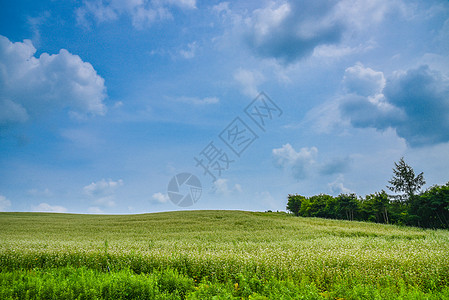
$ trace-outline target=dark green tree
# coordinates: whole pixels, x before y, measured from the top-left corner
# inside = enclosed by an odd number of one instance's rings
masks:
[[[352,220],[350,221],[354,220],[354,216],[358,214],[358,212],[360,209],[360,205],[356,194],[352,193],[353,194],[341,194],[337,197],[338,209],[337,207],[338,213],[338,217],[341,219]]]
[[[401,201],[405,201],[407,202],[411,200],[426,182],[425,181],[422,172],[416,176],[412,167],[405,163],[403,156],[397,164],[395,161],[395,168],[392,169],[394,174],[392,178],[389,182],[392,186],[387,186],[387,188],[396,193],[403,193],[396,197]]]
[[[435,185],[413,199],[409,209],[411,218],[410,217],[409,224],[411,225],[430,228],[449,228],[449,182],[445,185],[441,186]]]
[[[325,194],[320,194],[308,198],[310,202],[309,210],[310,216],[314,217],[327,218],[336,218],[336,213],[337,203],[335,198],[329,195]]]
[[[294,214],[295,216],[299,216],[299,210],[300,212],[302,202],[305,198],[305,197],[300,195],[294,194],[296,195],[288,195],[288,201],[286,209]]]

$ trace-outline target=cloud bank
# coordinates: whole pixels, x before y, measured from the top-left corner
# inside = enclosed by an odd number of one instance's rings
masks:
[[[304,147],[297,151],[288,143],[279,148],[272,149],[272,156],[274,160],[274,164],[281,169],[289,170],[294,178],[298,181],[304,180],[316,175],[317,174],[327,176],[343,173],[348,170],[352,160],[349,157],[343,158],[336,157],[325,162],[318,162],[318,149],[315,147]]]
[[[67,212],[67,209],[65,207],[56,205],[51,205],[47,203],[40,203],[40,204],[36,206],[32,206],[32,211],[37,212],[46,212],[63,213]]]
[[[103,101],[106,96],[106,90],[103,78],[99,76],[90,63],[83,62],[79,56],[70,53],[62,48],[59,53],[51,55],[47,53],[42,53],[39,58],[35,57],[36,49],[30,40],[12,43],[8,38],[0,35],[0,125],[22,122],[26,121],[31,117],[35,117],[45,114],[54,109],[68,108],[75,114],[85,114],[102,115],[107,111]]]
[[[343,80],[347,93],[343,98],[340,107],[343,116],[349,119],[353,127],[364,128],[372,127],[381,130],[391,128],[395,129],[398,136],[404,139],[411,147],[416,147],[448,142],[449,138],[449,80],[440,73],[432,70],[426,65],[404,71],[396,72],[387,80],[383,79],[383,73],[371,69],[359,64],[347,69]]]
[[[120,179],[116,181],[109,179],[108,180],[102,179],[102,180],[95,182],[90,183],[90,184],[83,187],[83,192],[87,195],[93,199],[93,203],[97,206],[106,207],[111,207],[115,206],[115,195],[116,191],[119,187],[123,185],[123,180]]]
[[[342,40],[349,39],[354,32],[361,33],[381,22],[386,14],[393,11],[402,12],[403,8],[400,1],[392,1],[376,0],[367,2],[363,0],[344,0],[340,1],[324,0],[309,1],[303,0],[296,1],[271,1],[264,7],[253,10],[249,15],[243,18],[243,39],[252,52],[263,58],[273,58],[283,64],[290,64],[310,55],[316,50],[320,49],[323,55],[323,49],[330,50],[336,55],[349,54],[358,49],[343,48],[331,48],[339,45]]]
[[[173,17],[170,11],[169,7],[177,7],[183,9],[196,9],[196,0],[164,0],[160,1],[138,0],[84,0],[82,6],[77,9],[76,13],[77,23],[83,26],[89,27],[92,19],[98,23],[117,20],[122,14],[130,17],[134,27],[140,29],[157,21],[172,19]]]
[[[275,3],[271,2],[267,7],[254,10],[251,17],[247,18],[245,21],[247,28],[245,39],[249,47],[258,55],[262,57],[274,58],[284,63],[290,63],[298,59],[311,54],[316,46],[323,44],[332,44],[337,42],[341,39],[344,27],[342,22],[332,16],[332,11],[335,5],[334,1],[299,1],[279,3]]]

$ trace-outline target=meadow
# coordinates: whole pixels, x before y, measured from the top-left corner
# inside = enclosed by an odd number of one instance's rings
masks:
[[[284,213],[229,211],[183,211],[134,215],[90,215],[35,213],[0,213],[0,299],[449,299],[449,230],[431,230],[361,222],[297,217]]]

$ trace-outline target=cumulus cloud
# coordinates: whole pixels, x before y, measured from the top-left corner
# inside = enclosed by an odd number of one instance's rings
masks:
[[[341,39],[344,28],[342,21],[334,17],[333,12],[336,1],[321,0],[319,1],[297,1],[276,3],[271,1],[268,6],[263,8],[254,10],[251,16],[245,20],[247,30],[245,38],[250,48],[257,54],[263,57],[275,58],[284,63],[290,63],[298,59],[311,54],[316,46],[324,44],[331,44],[336,43]]]
[[[0,211],[6,211],[11,205],[11,203],[5,196],[1,195],[0,196]]]
[[[426,65],[405,71],[397,72],[383,83],[382,77],[379,73],[359,65],[360,72],[353,72],[354,69],[348,68],[345,73],[351,73],[351,77],[345,75],[344,83],[351,93],[344,96],[341,102],[340,109],[344,117],[348,118],[353,126],[363,128],[370,127],[382,130],[389,128],[395,129],[398,136],[403,138],[411,146],[420,146],[449,142],[449,81],[440,73],[432,70]]]
[[[350,194],[354,192],[344,186],[344,182],[343,184],[344,179],[343,175],[339,175],[336,180],[328,184],[329,190],[330,188],[330,192],[335,195],[342,194]]]
[[[169,8],[172,6],[184,9],[196,9],[196,0],[165,0],[161,1],[139,0],[84,0],[82,6],[76,10],[77,23],[88,28],[92,19],[98,23],[112,21],[118,19],[120,15],[125,15],[131,18],[133,26],[137,28],[142,28],[150,25],[155,22],[174,18],[173,17]]]
[[[406,16],[410,13],[402,0],[373,0],[369,1],[363,0],[339,0],[334,9],[335,18],[342,20],[353,30],[357,30],[360,32],[364,32],[372,30],[373,26],[382,22],[387,14],[396,13],[397,16]]]
[[[123,186],[123,180],[120,179],[116,181],[109,179],[107,180],[103,179],[96,182],[92,182],[92,183],[83,187],[83,190],[85,194],[94,199],[94,204],[100,206],[107,207],[111,207],[115,205],[115,193],[118,187]]]
[[[281,168],[286,169],[290,169],[294,178],[299,180],[307,177],[310,171],[310,167],[315,164],[315,161],[318,151],[317,147],[305,148],[307,147],[301,148],[298,152],[288,143],[279,148],[272,150],[272,154],[275,162],[275,165]]]
[[[82,61],[79,56],[72,54],[62,48],[59,53],[51,55],[43,52],[39,57],[35,57],[36,49],[30,40],[12,43],[8,38],[0,35],[0,124],[5,124],[17,122],[25,122],[30,117],[38,116],[56,108],[68,108],[75,112],[82,114],[95,114],[100,115],[104,114],[106,109],[103,101],[106,96],[106,89],[104,85],[104,79],[99,76],[91,64]]]
[[[63,213],[67,212],[67,209],[65,207],[56,205],[51,205],[47,203],[40,203],[40,204],[36,206],[32,206],[32,210],[35,212],[48,212]]]
[[[158,192],[159,193],[155,193],[152,195],[152,199],[158,203],[167,203],[169,200],[169,198],[167,194],[165,194]]]
[[[373,95],[380,93],[385,86],[385,80],[384,76],[382,72],[374,71],[373,69],[364,67],[360,62],[354,66],[347,68],[343,79],[343,83],[345,88],[348,93],[355,93],[359,95],[367,97]]]
[[[120,179],[116,181],[109,179],[107,180],[103,179],[101,180],[96,182],[92,182],[92,183],[84,187],[83,189],[86,194],[92,196],[105,195],[112,194],[119,187],[123,185],[123,180]]]
[[[362,0],[318,0],[314,1],[300,0],[291,1],[284,0],[268,1],[265,6],[243,14],[240,18],[242,22],[237,22],[236,31],[240,33],[242,39],[253,53],[263,58],[272,58],[286,66],[312,54],[319,57],[338,57],[368,50],[372,48],[372,40],[362,40],[360,44],[349,46],[354,39],[354,34],[361,37],[368,36],[367,32],[382,21],[387,14],[394,13],[399,16],[406,14],[405,7],[400,0],[374,0],[370,1]],[[229,5],[223,4],[215,7],[216,11],[230,13]],[[234,21],[240,19],[235,17]]]
[[[234,74],[234,79],[241,87],[242,92],[246,95],[250,97],[254,97],[258,95],[260,91],[258,89],[258,85],[260,85],[264,80],[264,76],[258,71],[253,71],[241,68],[239,68]]]
[[[288,143],[279,148],[273,149],[272,154],[275,165],[280,168],[290,171],[292,176],[297,180],[303,180],[318,173],[321,175],[327,175],[340,174],[348,170],[351,163],[350,158],[333,158],[324,163],[318,161],[318,149],[315,147],[304,147],[297,151]]]
[[[8,99],[0,99],[0,124],[22,123],[28,120],[29,116],[26,110],[23,106]]]
[[[229,7],[229,2],[220,2],[219,4],[215,5],[212,7],[212,11],[218,14],[225,13],[225,14],[228,13],[228,14],[232,12],[231,11]]]
[[[242,192],[242,188],[240,184],[234,184],[234,186],[233,187],[229,187],[229,179],[219,178],[213,184],[212,191],[217,194],[224,195],[228,195],[232,193],[241,192]]]

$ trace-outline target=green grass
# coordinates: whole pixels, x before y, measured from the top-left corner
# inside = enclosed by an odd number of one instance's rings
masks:
[[[30,213],[0,213],[0,299],[68,298],[93,299],[105,298],[140,299],[343,299],[449,299],[449,231],[420,229],[367,223],[294,217],[283,213],[263,213],[232,211],[186,211],[136,215],[85,215]]]

